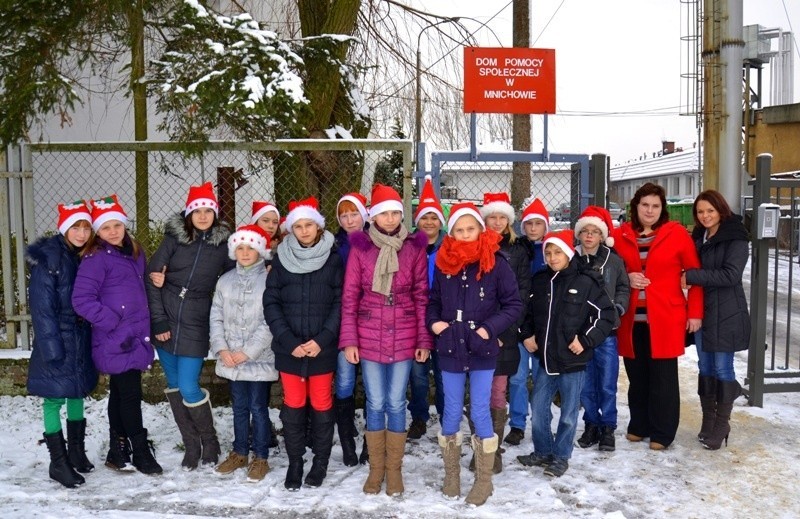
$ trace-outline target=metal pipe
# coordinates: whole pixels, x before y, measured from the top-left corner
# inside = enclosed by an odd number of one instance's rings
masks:
[[[720,129],[719,166],[719,190],[737,214],[741,211],[740,203],[742,188],[742,93],[743,33],[743,0],[727,0],[722,3],[721,43],[720,50],[721,61],[724,69],[722,89],[723,93],[723,123]]]

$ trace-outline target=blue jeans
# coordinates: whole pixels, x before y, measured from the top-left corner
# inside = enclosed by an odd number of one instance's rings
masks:
[[[344,351],[339,351],[337,359],[337,366],[335,374],[335,380],[334,385],[336,398],[343,399],[354,396],[357,373],[357,364],[353,364],[347,361],[345,356]]]
[[[271,386],[271,382],[240,381],[230,381],[230,390],[232,402],[234,432],[233,451],[243,456],[248,456],[251,448],[257,458],[267,459],[271,433],[269,423],[269,417],[267,404]],[[250,435],[251,415],[252,417],[252,444],[248,445]]]
[[[698,330],[695,334],[695,341],[698,357],[698,367],[700,376],[712,376],[722,381],[735,381],[734,363],[734,352],[707,352],[702,349],[702,331]]]
[[[546,456],[552,456],[557,459],[569,460],[572,453],[579,410],[581,388],[585,377],[585,371],[555,375],[548,375],[543,367],[539,364],[532,398],[533,434],[534,451],[537,455]],[[554,439],[551,427],[553,398],[556,392],[560,392],[561,402],[561,411],[556,434]]]
[[[519,342],[518,346],[520,353],[520,361],[517,373],[509,377],[509,412],[510,418],[509,422],[510,426],[516,428],[524,430],[529,409],[531,403],[532,393],[528,392],[527,381],[529,373],[535,384],[535,379],[539,363],[538,358],[531,353]]]
[[[491,438],[494,434],[493,426],[490,411],[490,403],[491,389],[494,370],[478,370],[469,372],[470,386],[470,417],[474,423],[475,433],[481,439]],[[463,414],[464,398],[467,374],[466,372],[442,372],[443,384],[445,388],[444,399],[444,411],[442,423],[442,435],[446,436],[456,434],[460,429],[460,424]]]
[[[592,358],[586,366],[586,374],[580,397],[580,402],[584,409],[583,420],[588,424],[616,429],[617,423],[617,409],[616,404],[617,384],[619,372],[619,360],[616,336],[609,336],[598,346],[594,350]]]
[[[408,404],[408,410],[410,411],[412,419],[421,420],[427,422],[430,417],[428,399],[430,387],[428,373],[433,369],[435,389],[435,405],[441,422],[444,408],[444,399],[442,383],[442,374],[438,364],[438,356],[435,351],[431,351],[431,355],[427,361],[423,363],[413,361],[410,378],[411,392],[411,397]]]
[[[367,404],[366,431],[378,431],[387,429],[391,432],[402,433],[406,432],[406,390],[413,360],[404,361],[388,364],[380,363],[361,359],[362,376],[367,398]]]
[[[205,394],[201,390],[199,383],[200,374],[203,366],[204,359],[200,357],[191,357],[171,354],[163,349],[157,348],[158,357],[167,381],[167,387],[172,389],[178,388],[183,400],[190,404],[199,402],[205,398]]]

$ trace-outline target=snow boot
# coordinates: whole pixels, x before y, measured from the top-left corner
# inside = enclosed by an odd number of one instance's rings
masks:
[[[135,470],[131,460],[131,447],[129,439],[125,436],[112,428],[109,431],[110,436],[109,451],[106,458],[105,465],[110,468],[118,471],[127,472],[131,472]]]
[[[714,428],[716,416],[717,398],[717,379],[712,376],[708,376],[698,375],[698,394],[700,399],[702,414],[702,423],[700,432],[698,434],[698,440],[702,442],[710,435]]]
[[[203,465],[217,465],[221,451],[214,424],[209,392],[205,389],[201,389],[205,396],[201,401],[194,403],[189,403],[184,400],[183,403],[186,406],[192,421],[199,435],[202,451],[202,456],[201,461]]]
[[[84,484],[85,480],[74,468],[71,464],[67,455],[66,444],[63,436],[63,432],[60,429],[58,432],[42,435],[46,444],[50,454],[49,477],[68,488],[72,488]]]
[[[314,455],[311,468],[305,479],[305,484],[310,487],[320,487],[326,476],[328,464],[332,448],[332,443],[336,414],[335,408],[324,411],[311,410],[311,419],[312,451]]]
[[[133,465],[142,473],[148,475],[157,475],[162,474],[163,470],[154,457],[155,452],[153,442],[148,439],[148,433],[147,429],[142,429],[142,431],[130,438],[132,447],[133,457]]]
[[[726,446],[731,428],[729,422],[734,400],[741,395],[741,387],[737,380],[727,381],[717,380],[717,393],[716,410],[714,428],[703,443],[705,448],[712,450],[718,450],[721,446],[724,439]]]
[[[440,433],[438,436],[438,442],[441,448],[445,471],[444,481],[442,491],[445,496],[451,498],[456,498],[460,497],[460,459],[463,440],[463,436],[461,432],[457,432],[456,434],[444,436]]]
[[[585,426],[584,431],[580,438],[576,441],[581,448],[588,448],[598,443],[600,438],[600,428],[596,424],[585,422]]]
[[[365,431],[365,442],[368,442],[369,456],[369,472],[368,477],[363,487],[364,494],[379,494],[386,474],[386,429],[378,431]]]
[[[167,388],[164,391],[170,405],[176,425],[177,425],[184,445],[184,456],[181,465],[184,470],[190,471],[197,468],[200,460],[202,449],[200,439],[200,435],[194,423],[187,407],[184,405],[183,400],[177,388]]]
[[[85,448],[85,439],[86,419],[74,421],[67,420],[67,434],[68,456],[70,462],[77,472],[84,473],[92,472],[95,468],[93,464],[87,459]]]
[[[506,408],[500,408],[496,409],[490,409],[492,420],[494,433],[498,438],[502,438],[508,416]],[[493,474],[500,474],[503,470],[502,453],[505,450],[499,447],[496,450],[493,465]]]
[[[356,466],[360,463],[356,452],[356,448],[354,436],[355,430],[355,404],[353,396],[343,399],[335,398],[336,419],[338,434],[343,456],[343,462],[345,466],[350,467]]]
[[[363,438],[362,450],[359,456],[359,464],[365,465],[369,463],[369,452],[366,431]]]
[[[483,505],[492,494],[493,490],[492,478],[495,453],[498,447],[499,440],[496,434],[486,439],[480,439],[477,435],[473,435],[471,441],[472,446],[475,453],[476,462],[475,481],[472,488],[468,494],[465,501],[466,503],[478,506]]]
[[[386,435],[385,447],[386,453],[385,457],[386,477],[386,495],[393,496],[401,495],[404,491],[404,486],[402,476],[402,465],[407,437],[407,432],[400,433],[392,432],[387,430]]]
[[[302,485],[303,468],[304,462],[303,458],[306,448],[306,439],[307,409],[305,406],[300,408],[294,408],[283,405],[280,415],[283,425],[285,447],[289,462],[284,484],[285,488],[290,491],[296,491],[300,489]]]

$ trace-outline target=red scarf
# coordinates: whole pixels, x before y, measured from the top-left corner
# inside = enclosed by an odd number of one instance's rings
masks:
[[[500,248],[501,235],[491,230],[486,230],[480,234],[479,239],[473,242],[458,241],[449,235],[445,236],[436,257],[435,265],[446,275],[455,275],[462,271],[467,265],[478,262],[479,264],[477,279],[480,279],[482,274],[491,271],[495,264],[495,254]]]

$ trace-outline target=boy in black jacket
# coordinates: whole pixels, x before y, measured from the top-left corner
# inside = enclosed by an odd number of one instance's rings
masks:
[[[527,348],[538,353],[539,363],[532,403],[534,453],[517,458],[526,466],[543,466],[545,475],[559,477],[566,472],[572,452],[586,363],[591,359],[593,348],[602,343],[612,330],[617,312],[603,287],[601,277],[596,272],[579,270],[577,264],[571,260],[574,256],[574,234],[570,229],[547,234],[543,243],[548,269],[534,275],[529,309],[521,333]],[[552,413],[551,404],[556,391],[561,395],[561,412],[555,440],[551,430]]]

